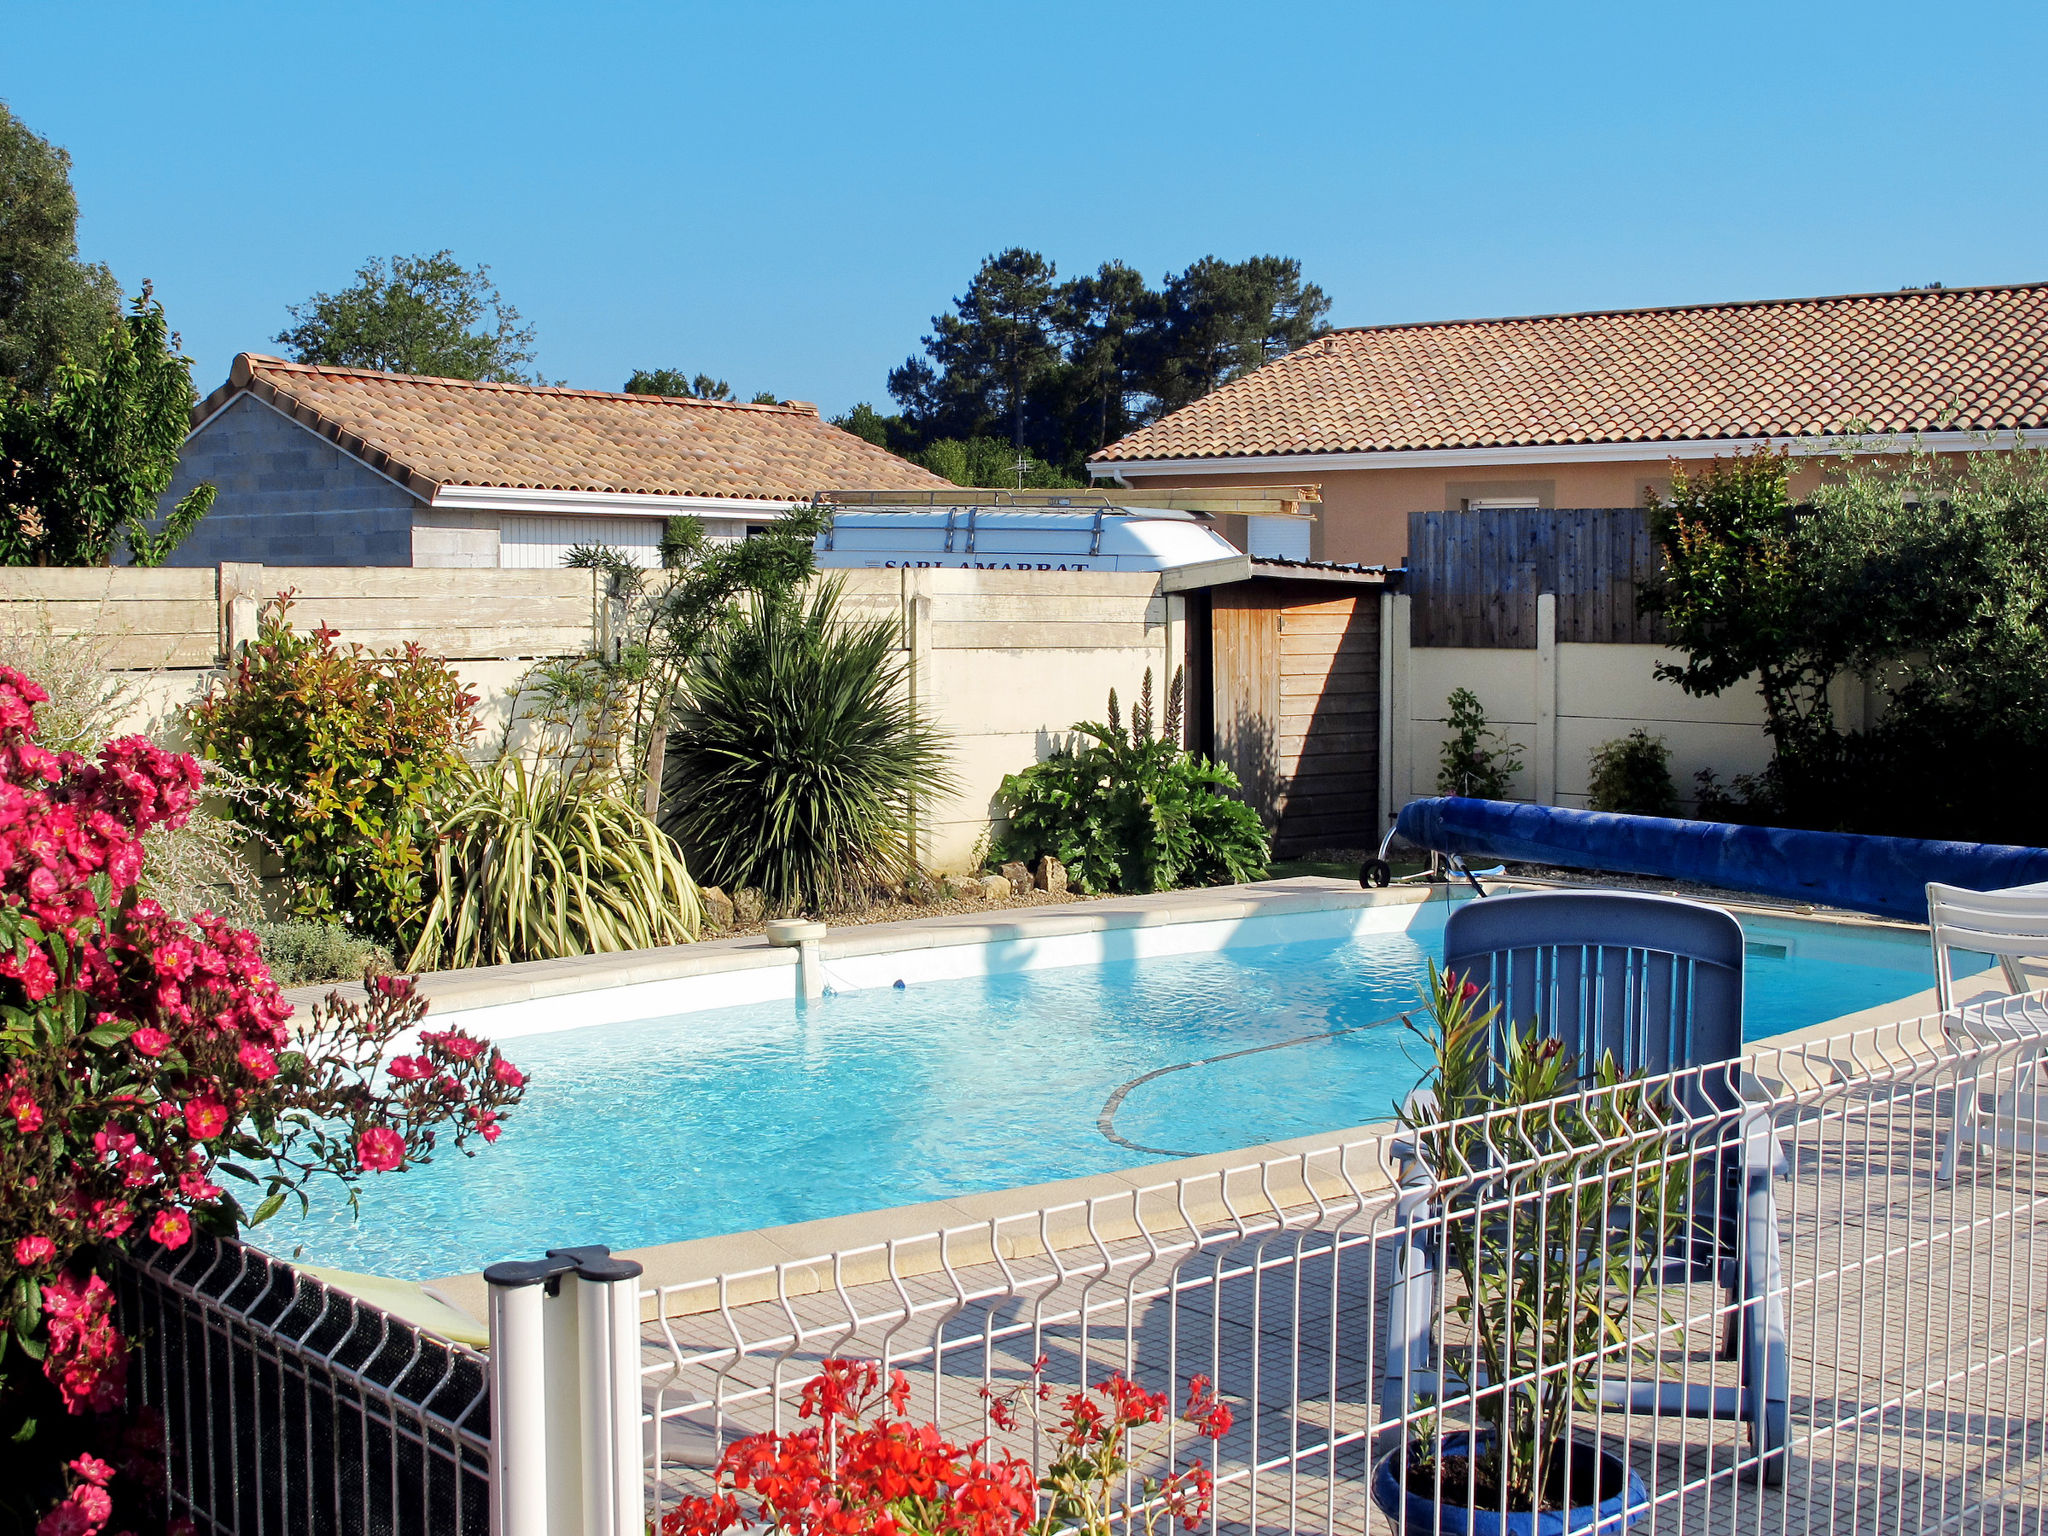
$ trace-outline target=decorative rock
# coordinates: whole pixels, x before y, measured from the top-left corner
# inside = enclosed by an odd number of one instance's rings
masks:
[[[1012,861],[1001,865],[1000,874],[1009,884],[1012,894],[1016,896],[1024,896],[1029,894],[1033,888],[1033,878],[1028,865],[1018,861]]]
[[[1002,875],[986,875],[979,880],[979,894],[983,900],[999,901],[1008,898],[1012,893],[1012,883]]]
[[[712,932],[723,931],[733,926],[735,915],[734,904],[719,887],[704,887],[699,892],[704,915],[704,926]]]
[[[1035,877],[1035,888],[1052,895],[1065,895],[1068,889],[1068,880],[1066,868],[1059,860],[1048,854],[1041,857]]]
[[[939,877],[940,896],[947,900],[975,900],[981,897],[981,881],[978,875],[964,874],[947,874]]]
[[[735,920],[743,924],[750,924],[760,921],[764,912],[764,901],[759,888],[740,888],[732,894],[732,903]]]

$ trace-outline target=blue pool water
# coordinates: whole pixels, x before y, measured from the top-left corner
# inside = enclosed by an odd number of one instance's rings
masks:
[[[336,1267],[417,1278],[455,1273],[558,1246],[597,1242],[628,1248],[1140,1166],[1173,1155],[1222,1151],[1386,1119],[1422,1070],[1399,1013],[1414,1004],[1429,934],[1396,933],[863,990],[806,1004],[781,1002],[526,1037],[507,1046],[533,1080],[526,1102],[495,1147],[366,1182],[359,1222],[339,1208],[260,1230],[262,1245]],[[1817,924],[1752,926],[1746,1002],[1746,1032],[1755,1039],[1903,997],[1930,985],[1924,940],[1817,936]],[[1341,1030],[1350,1032],[1165,1073],[1130,1088],[1106,1137],[1098,1119],[1111,1093],[1147,1072]]]

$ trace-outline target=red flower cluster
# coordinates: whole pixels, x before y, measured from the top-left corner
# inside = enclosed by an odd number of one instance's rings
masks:
[[[126,1360],[123,1342],[112,1321],[113,1291],[98,1274],[89,1274],[81,1284],[67,1272],[60,1272],[42,1287],[42,1306],[48,1318],[48,1340],[44,1371],[57,1386],[67,1408],[73,1412],[109,1412],[121,1406],[125,1392]]]
[[[365,1004],[333,999],[295,1034],[254,936],[203,912],[188,923],[135,894],[148,830],[181,826],[200,790],[198,765],[137,737],[108,744],[93,762],[43,749],[33,740],[40,686],[0,666],[0,1007],[8,1027],[0,1052],[0,1371],[18,1366],[6,1337],[47,1340],[41,1367],[72,1414],[107,1413],[123,1403],[124,1346],[112,1316],[113,1291],[90,1268],[96,1247],[143,1238],[181,1248],[201,1222],[226,1230],[266,1217],[317,1172],[352,1181],[429,1157],[440,1126],[453,1125],[455,1145],[496,1138],[501,1115],[519,1100],[525,1078],[486,1043],[455,1030],[424,1036],[417,1082],[385,1081],[381,1063],[391,1044],[425,1018],[410,980],[380,979]],[[84,1474],[46,1519],[65,1536],[98,1528],[107,1484]],[[211,1177],[224,1158],[268,1188],[250,1216]]]
[[[1034,1476],[1029,1464],[1005,1452],[985,1456],[987,1441],[958,1446],[930,1425],[914,1425],[899,1416],[907,1410],[908,1382],[895,1372],[885,1395],[886,1411],[865,1417],[874,1405],[880,1372],[873,1362],[830,1359],[805,1389],[799,1413],[818,1425],[791,1433],[752,1435],[729,1446],[716,1469],[720,1492],[686,1499],[661,1519],[661,1536],[719,1536],[742,1523],[800,1536],[1021,1536],[1035,1521]],[[753,1494],[753,1511],[743,1510],[741,1493]]]
[[[1130,1434],[1141,1426],[1163,1424],[1169,1407],[1166,1395],[1146,1392],[1120,1375],[1062,1400],[1054,1459],[1041,1479],[1027,1462],[983,1439],[961,1447],[934,1427],[907,1421],[909,1384],[895,1372],[872,1419],[881,1372],[873,1362],[829,1358],[803,1391],[798,1413],[817,1425],[791,1433],[750,1435],[728,1447],[716,1470],[717,1492],[685,1499],[661,1521],[660,1536],[717,1536],[743,1525],[799,1536],[1009,1536],[1073,1529],[1096,1536],[1152,1528],[1162,1516],[1194,1531],[1208,1511],[1214,1490],[1210,1470],[1198,1462],[1165,1478],[1140,1478],[1141,1496],[1135,1507],[1115,1502],[1134,1457]],[[1040,1357],[1030,1384],[1002,1392],[983,1388],[990,1420],[1003,1430],[1018,1428],[1050,1395]],[[1230,1409],[1215,1398],[1206,1377],[1194,1378],[1184,1418],[1210,1441],[1229,1433]],[[1035,1491],[1049,1494],[1049,1507],[1041,1519]],[[739,1495],[753,1495],[750,1510]]]

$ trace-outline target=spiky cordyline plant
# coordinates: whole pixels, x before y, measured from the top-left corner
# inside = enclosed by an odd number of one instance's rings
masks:
[[[698,932],[701,908],[687,869],[675,846],[611,779],[599,773],[530,768],[513,757],[470,772],[443,818],[434,862],[435,892],[409,963],[412,969],[457,968],[590,953],[622,952],[691,941]]]
[[[940,738],[918,719],[905,688],[907,668],[895,620],[847,618],[840,611],[843,582],[828,579],[802,598],[757,598],[706,644],[676,715],[665,764],[661,823],[679,841],[701,879],[730,888],[757,887],[772,910],[819,910],[847,905],[900,874],[910,861],[909,834],[916,808],[953,789]]]

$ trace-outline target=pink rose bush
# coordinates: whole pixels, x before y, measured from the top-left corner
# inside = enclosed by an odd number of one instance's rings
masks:
[[[35,744],[35,708],[47,695],[22,674],[0,666],[0,1312],[0,1440],[19,1450],[64,1436],[63,1417],[115,1416],[125,1405],[125,1349],[104,1269],[112,1247],[145,1241],[178,1250],[200,1230],[226,1235],[267,1219],[322,1175],[337,1180],[353,1206],[361,1178],[428,1161],[438,1146],[493,1141],[526,1080],[493,1046],[458,1029],[423,1031],[426,1007],[408,978],[374,978],[362,1003],[332,996],[296,1029],[252,935],[203,912],[186,922],[134,893],[150,828],[180,826],[200,792],[197,764],[137,736],[108,744],[92,762]],[[136,1451],[133,1423],[98,1426],[99,1451],[38,1453],[42,1536],[94,1536],[130,1491],[147,1494],[149,1456]],[[419,1040],[415,1053],[384,1062],[404,1036]]]

